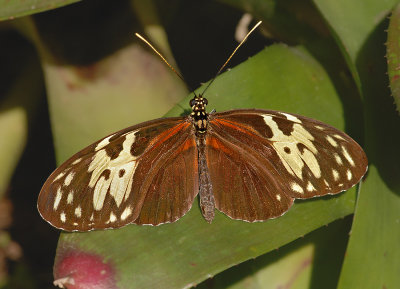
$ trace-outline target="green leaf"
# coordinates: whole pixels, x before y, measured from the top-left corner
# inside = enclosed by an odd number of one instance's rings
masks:
[[[400,41],[399,43],[400,35],[400,3],[394,10],[390,18],[390,24],[388,29],[387,50],[387,54],[388,72],[392,94],[396,103],[398,112],[400,109],[400,74],[399,70],[400,60]]]
[[[176,223],[155,227],[130,225],[121,229],[83,233],[62,233],[58,248],[55,269],[71,250],[83,251],[102,256],[105,262],[113,265],[120,288],[181,288],[196,284],[205,279],[234,265],[258,256],[281,246],[321,226],[353,212],[355,198],[354,189],[338,196],[305,201],[298,201],[288,213],[282,217],[265,222],[251,224],[239,221],[234,221],[219,212],[211,225],[207,224],[202,217],[196,200],[189,213]],[[315,59],[302,48],[289,48],[284,45],[275,45],[264,50],[241,65],[221,75],[206,93],[210,108],[223,109],[250,107],[277,109],[314,117],[340,128],[344,128],[343,108],[334,86],[327,74]],[[189,96],[182,104],[171,111],[168,115],[180,115],[187,106]],[[126,104],[115,102],[115,107]],[[81,98],[75,98],[77,103]]]
[[[349,1],[343,0],[338,1],[334,0],[313,0],[322,13],[327,22],[334,30],[338,38],[338,44],[342,46],[344,53],[348,54],[354,66],[356,60],[368,38],[380,22],[385,19],[385,18],[392,8],[397,2],[396,0],[384,0],[386,1],[372,0],[359,1],[353,0]]]
[[[337,39],[337,44],[341,49],[355,80],[361,90],[361,85],[358,73],[359,73],[356,67],[358,58],[364,44],[380,22],[384,19],[391,9],[397,2],[396,0],[387,0],[383,1],[377,0],[368,0],[364,1],[350,0],[351,1],[343,0],[338,1],[334,0],[313,0],[313,1],[322,14],[328,24],[332,30],[332,35]]]
[[[57,161],[64,160],[78,150],[104,136],[120,129],[164,114],[188,92],[184,85],[153,52],[148,50],[140,41],[135,39],[132,34],[127,34],[115,42],[133,42],[122,47],[111,47],[116,51],[110,55],[103,47],[97,47],[111,35],[104,35],[97,40],[99,44],[86,40],[85,31],[80,30],[73,34],[74,28],[65,33],[71,36],[70,42],[66,41],[67,37],[60,35],[48,37],[49,32],[48,23],[52,23],[56,17],[59,22],[57,24],[60,30],[66,21],[71,21],[66,16],[55,14],[38,20],[41,37],[36,38],[36,45],[40,51],[47,89]],[[124,17],[115,13],[110,16],[117,28],[121,26],[125,28],[125,17],[133,17],[129,15]],[[83,11],[78,10],[66,15],[81,19]],[[84,52],[94,50],[102,57],[97,56],[93,61],[93,55]],[[78,47],[72,44],[82,37]],[[123,4],[118,9],[128,9]]]
[[[363,190],[358,199],[351,236],[338,288],[396,288],[400,282],[400,276],[397,271],[400,266],[400,254],[398,247],[400,240],[399,220],[400,202],[400,182],[398,177],[400,173],[400,158],[397,151],[400,146],[400,120],[395,110],[387,85],[386,64],[384,59],[385,51],[383,45],[375,45],[384,43],[386,36],[383,23],[370,37],[364,48],[359,59],[358,69],[363,86],[366,110],[366,149],[371,165],[365,182],[362,186]],[[390,136],[390,141],[383,140]],[[370,73],[371,66],[375,72]]]
[[[30,0],[20,1],[0,0],[0,20],[11,20],[18,17],[35,14],[41,12],[54,9],[60,7],[73,3],[81,1],[79,0]]]
[[[385,18],[390,9],[398,1],[327,1],[313,0],[318,7],[337,37],[338,42],[347,58],[349,65],[353,69],[365,102],[365,145],[370,164],[370,169],[357,203],[351,236],[338,288],[396,288],[400,282],[400,276],[397,270],[400,266],[400,256],[398,250],[400,235],[398,213],[400,209],[400,200],[399,196],[400,186],[399,177],[400,173],[398,149],[400,145],[400,121],[390,100],[385,72],[386,66],[384,61],[385,23]]]
[[[0,198],[3,197],[15,168],[17,164],[25,146],[27,135],[27,118],[26,113],[22,107],[14,107],[12,108],[0,108],[0,165]]]
[[[319,38],[324,37],[327,33],[327,27],[324,25],[323,20],[313,5],[311,1],[305,0],[287,0],[283,1],[271,0],[218,0],[242,10],[252,15],[257,20],[263,20],[263,29],[269,37],[288,43],[298,43],[303,44],[314,41]]]
[[[241,289],[264,289],[268,283],[268,288],[289,288],[293,289],[310,288],[317,288],[332,289],[336,288],[338,277],[339,276],[348,238],[348,234],[352,219],[349,217],[345,219],[338,220],[333,223],[321,228],[278,249],[254,259],[233,267],[221,273],[197,286],[198,289],[208,288]]]
[[[6,91],[5,95],[0,104],[0,198],[3,196],[9,184],[10,180],[19,161],[25,147],[28,134],[28,122],[32,120],[32,116],[39,102],[43,92],[42,77],[37,72],[40,68],[37,61],[26,47],[22,50],[26,55],[20,57],[24,58],[24,64],[15,69],[20,69],[15,78],[6,80],[0,89]],[[29,87],[29,92],[26,91],[26,87]],[[19,62],[14,64],[19,66]]]

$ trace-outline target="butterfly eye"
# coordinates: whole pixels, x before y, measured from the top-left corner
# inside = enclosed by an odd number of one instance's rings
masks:
[[[196,100],[194,98],[192,99],[191,99],[189,103],[190,107],[192,107],[196,104]]]
[[[204,105],[208,105],[208,100],[205,98],[203,98],[203,101]]]

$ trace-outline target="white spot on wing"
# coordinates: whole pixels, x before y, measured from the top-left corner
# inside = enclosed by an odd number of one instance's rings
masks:
[[[57,210],[57,209],[62,197],[62,193],[63,194],[61,190],[61,186],[60,185],[57,191],[55,200],[53,205],[53,209],[54,211]]]
[[[66,216],[64,212],[63,211],[60,215],[60,219],[64,224],[66,221]]]
[[[75,209],[74,213],[77,218],[80,218],[81,216],[82,210],[81,212],[81,207],[79,206],[78,205]]]
[[[347,179],[350,181],[352,178],[352,174],[350,170],[348,169],[346,173]]]
[[[337,147],[338,146],[337,142],[330,136],[328,135],[327,134],[326,139],[333,147]]]
[[[339,178],[339,174],[337,170],[336,169],[332,169],[332,172],[334,180],[337,181]]]
[[[79,163],[82,159],[83,158],[80,158],[76,159],[73,163],[72,161],[72,165],[75,165]]]
[[[65,172],[63,172],[59,173],[54,179],[53,182],[54,182],[62,178],[65,174]]]
[[[324,130],[324,127],[317,125],[314,127],[320,130]]]
[[[355,166],[354,160],[352,158],[344,146],[342,144],[342,150],[343,154],[346,159],[351,165],[351,166]]]
[[[280,112],[282,115],[286,116],[287,119],[294,122],[298,123],[302,123],[300,119],[299,119],[295,116],[287,113],[281,112]]]
[[[109,221],[108,222],[112,223],[116,221],[117,219],[117,218],[112,211],[110,214]]]
[[[95,210],[101,210],[108,190],[110,187],[110,194],[115,200],[118,207],[121,204],[123,200],[129,196],[132,184],[132,180],[136,167],[135,157],[131,153],[131,147],[135,140],[135,131],[125,134],[125,139],[122,145],[122,150],[116,158],[111,160],[104,149],[98,150],[89,166],[88,171],[92,173],[89,183],[89,187],[94,187],[93,204]],[[110,170],[109,178],[106,180],[102,174],[106,170]],[[126,170],[123,176],[119,178],[119,171],[122,169]]]
[[[290,174],[294,175],[303,180],[302,172],[305,163],[308,166],[315,177],[320,178],[321,176],[321,170],[319,164],[315,155],[319,153],[318,152],[313,142],[314,138],[300,123],[293,123],[293,130],[290,136],[284,134],[279,128],[276,122],[273,120],[272,115],[265,114],[263,117],[265,122],[271,129],[273,133],[273,137],[268,139],[272,141],[272,144],[275,149],[285,168]],[[298,144],[304,145],[305,147],[302,153],[299,151]],[[291,154],[285,153],[285,148],[290,148]]]
[[[123,221],[128,217],[131,215],[132,211],[131,207],[127,207],[123,212],[121,215],[121,220]]]
[[[343,137],[338,134],[335,134],[332,136],[340,140],[345,140]]]
[[[292,183],[291,186],[292,190],[294,191],[302,194],[303,192],[303,188],[299,185],[296,183]]]
[[[344,164],[343,163],[343,162],[340,156],[336,153],[334,153],[334,155],[336,162],[340,165]]]
[[[71,190],[68,195],[67,198],[67,204],[71,204],[73,201],[73,196],[74,192],[75,191]]]
[[[276,199],[279,201],[281,201],[281,197],[280,194],[276,194]]]
[[[75,174],[75,172],[71,171],[66,177],[64,180],[64,186],[68,186],[72,183],[70,182],[72,181]]]
[[[95,210],[101,210],[103,206],[104,201],[109,187],[112,180],[110,176],[106,181],[105,176],[101,176],[98,180],[94,189],[93,196],[93,205]]]
[[[313,174],[316,178],[320,178],[321,176],[321,172],[320,167],[317,160],[315,156],[312,152],[307,149],[304,149],[304,151],[302,155],[302,158],[305,162]]]
[[[100,141],[97,145],[95,149],[95,151],[97,151],[103,148],[110,143],[109,140],[113,135],[111,135],[107,137]]]
[[[124,201],[127,200],[127,199],[129,196],[132,189],[133,179],[133,177],[132,178],[131,176],[126,190],[126,192],[124,197]],[[134,171],[134,169],[132,173],[131,172],[132,176],[133,176]]]
[[[132,160],[132,162],[121,165],[116,173],[116,176],[118,175],[118,171],[122,169],[126,170],[123,176],[123,177],[113,177],[110,187],[110,192],[111,196],[113,196],[118,207],[119,207],[123,200],[125,195],[129,195],[130,191],[126,190],[131,186],[127,186],[132,179],[131,175],[132,176],[134,172],[136,166],[136,162]]]
[[[306,188],[308,190],[306,191],[312,192],[310,191],[315,191],[316,189],[315,188],[310,181],[309,181]]]

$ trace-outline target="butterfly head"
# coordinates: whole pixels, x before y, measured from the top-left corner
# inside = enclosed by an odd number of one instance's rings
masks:
[[[189,103],[191,107],[192,110],[191,117],[196,128],[199,133],[203,133],[205,132],[207,128],[207,124],[208,114],[206,111],[206,107],[209,101],[205,98],[200,94],[201,95],[195,95],[193,99],[191,99]]]

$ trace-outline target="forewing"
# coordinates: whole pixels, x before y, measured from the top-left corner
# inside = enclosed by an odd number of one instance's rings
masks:
[[[264,220],[282,215],[291,205],[294,198],[308,198],[330,194],[335,194],[348,189],[358,183],[367,170],[367,159],[364,152],[358,144],[346,134],[326,124],[306,117],[274,111],[260,110],[237,110],[220,113],[216,113],[210,118],[207,142],[207,157],[217,208],[232,218],[250,221]]]
[[[125,129],[100,140],[79,152],[64,163],[52,173],[45,183],[40,193],[38,201],[38,209],[43,218],[55,227],[69,231],[86,231],[95,229],[116,228],[132,223],[157,225],[163,223],[176,221],[188,211],[198,190],[197,171],[197,155],[193,127],[186,118],[170,118],[154,120]]]

